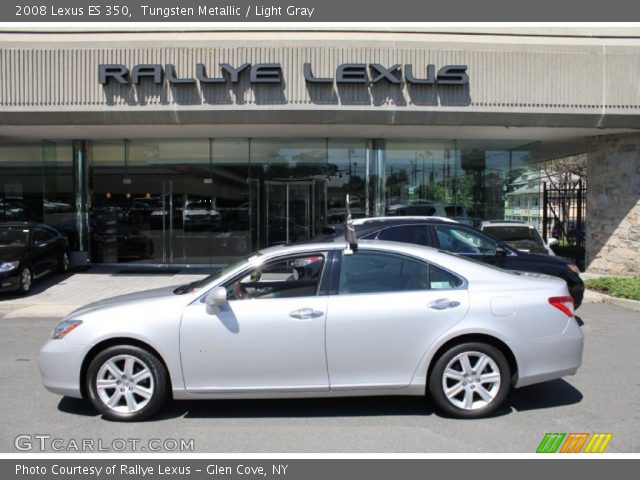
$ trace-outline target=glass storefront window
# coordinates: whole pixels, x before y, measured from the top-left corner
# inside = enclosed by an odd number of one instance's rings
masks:
[[[176,265],[221,265],[266,246],[312,239],[327,225],[343,223],[346,212],[344,201],[349,193],[353,217],[388,215],[420,215],[445,216],[476,226],[488,219],[526,220],[539,227],[541,218],[538,144],[512,140],[465,140],[294,138],[212,138],[208,139],[138,139],[89,142],[87,153],[89,168],[89,221],[91,261],[95,263],[132,263]],[[72,144],[68,141],[44,141],[33,144],[0,144],[0,219],[44,221],[68,233],[72,250],[77,249],[76,229],[81,218],[77,217]]]
[[[77,241],[75,233],[75,198],[73,184],[72,151],[70,142],[52,142],[47,141],[29,144],[0,144],[0,221],[31,221],[48,223],[66,234],[69,239],[71,249],[75,248]]]

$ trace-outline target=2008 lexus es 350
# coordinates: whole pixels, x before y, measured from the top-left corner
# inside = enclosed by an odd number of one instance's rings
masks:
[[[573,313],[573,304],[565,281],[549,276],[502,270],[427,247],[385,241],[361,241],[356,249],[346,248],[344,243],[316,243],[269,248],[203,280],[175,288],[153,290],[100,301],[73,312],[57,325],[40,353],[39,361],[44,387],[57,394],[88,399],[105,418],[124,421],[144,419],[158,411],[168,399],[219,399],[396,395],[424,395],[428,392],[441,411],[453,417],[474,418],[488,415],[501,406],[511,389],[575,374],[582,360],[583,335]]]

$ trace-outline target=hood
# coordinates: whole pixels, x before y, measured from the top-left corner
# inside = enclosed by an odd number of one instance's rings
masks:
[[[22,257],[25,251],[25,247],[23,246],[16,247],[12,246],[7,246],[5,247],[0,247],[0,263],[3,262],[21,260]]]
[[[101,309],[114,306],[123,307],[130,303],[138,303],[142,301],[147,301],[158,300],[164,298],[174,298],[175,296],[173,292],[178,285],[166,287],[138,292],[112,297],[88,304],[70,313],[68,317],[76,316]]]

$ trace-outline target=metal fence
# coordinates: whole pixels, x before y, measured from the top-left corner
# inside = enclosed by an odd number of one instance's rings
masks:
[[[573,184],[560,186],[549,185],[543,181],[543,237],[545,242],[550,238],[556,238],[559,242],[553,249],[558,255],[570,259],[583,271],[585,267],[586,212],[586,186],[581,180]]]

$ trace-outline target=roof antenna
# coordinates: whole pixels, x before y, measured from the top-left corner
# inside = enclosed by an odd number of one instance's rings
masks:
[[[342,254],[347,255],[352,255],[356,251],[358,247],[356,234],[352,219],[350,204],[350,197],[347,193],[345,203],[346,207],[345,224],[345,235],[346,247]]]

